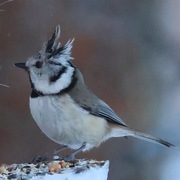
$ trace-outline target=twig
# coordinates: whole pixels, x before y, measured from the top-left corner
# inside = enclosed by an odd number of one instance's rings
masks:
[[[4,84],[1,84],[0,82],[0,86],[3,86],[9,88],[9,86]]]
[[[1,6],[7,3],[14,1],[15,0],[8,0],[6,1],[5,1],[1,3],[0,2],[0,6]]]
[[[5,1],[1,3],[0,2],[0,6],[1,6],[7,3],[14,1],[15,0],[8,0],[6,1]],[[2,12],[6,10],[0,9],[0,12]]]

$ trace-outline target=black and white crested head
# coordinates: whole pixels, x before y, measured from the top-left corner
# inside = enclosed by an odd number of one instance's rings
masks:
[[[47,55],[47,59],[48,58],[54,57],[56,59],[61,58],[62,60],[62,55],[64,60],[68,61],[74,58],[71,57],[72,42],[73,44],[74,39],[70,40],[63,46],[62,47],[59,41],[60,35],[60,26],[58,26],[60,25],[56,26],[55,30],[51,38],[43,47],[41,51],[41,53],[45,53]]]
[[[75,68],[71,63],[72,58],[71,55],[72,44],[74,40],[70,40],[63,46],[62,47],[59,41],[60,35],[60,25],[56,26],[55,30],[51,38],[48,42],[44,44],[42,48],[37,55],[34,56],[28,59],[25,65],[27,70],[28,70],[32,86],[33,89],[37,92],[41,94],[47,95],[50,94],[56,94],[61,92],[69,88],[75,80],[74,81]]]

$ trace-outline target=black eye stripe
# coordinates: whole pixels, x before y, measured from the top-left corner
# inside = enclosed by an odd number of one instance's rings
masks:
[[[48,63],[50,64],[62,66],[62,64],[57,62],[51,61]]]
[[[62,74],[66,73],[67,67],[63,66],[62,69],[60,69],[58,73],[52,77],[50,78],[50,82],[54,82],[58,80],[61,76]]]

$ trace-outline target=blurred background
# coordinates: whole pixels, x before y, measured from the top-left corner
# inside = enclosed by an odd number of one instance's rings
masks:
[[[85,0],[69,0],[65,1],[59,0],[16,0],[0,6],[0,83],[11,86],[7,88],[0,85],[0,163],[12,163],[29,162],[37,155],[42,155],[53,152],[59,146],[51,141],[42,133],[33,120],[30,114],[29,107],[30,84],[26,73],[12,66],[17,62],[25,62],[28,58],[39,51],[44,41],[49,39],[54,28],[57,24],[61,24],[61,42],[64,43],[71,38],[75,38],[72,56],[76,59],[72,61],[83,73],[87,86],[111,106],[129,126],[143,131],[164,139],[176,145],[176,148],[168,148],[132,138],[115,138],[103,143],[100,147],[79,155],[79,158],[90,158],[100,160],[110,159],[109,180],[168,180],[180,180],[180,153],[179,149],[180,141],[180,39],[180,1],[154,0],[149,1],[145,0]],[[65,151],[63,156],[72,151]],[[0,0],[0,4],[5,1]]]

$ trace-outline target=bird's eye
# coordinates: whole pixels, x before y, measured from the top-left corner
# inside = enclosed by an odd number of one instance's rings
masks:
[[[37,61],[35,65],[35,67],[39,69],[40,68],[41,68],[43,63],[41,61]]]

